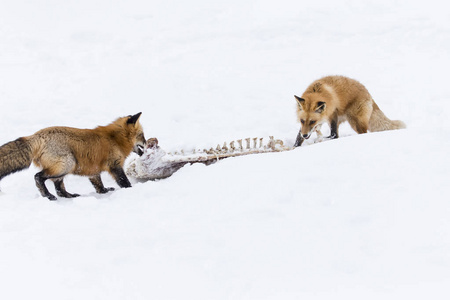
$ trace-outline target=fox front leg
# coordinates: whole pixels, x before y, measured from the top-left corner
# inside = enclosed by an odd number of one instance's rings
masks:
[[[122,188],[127,188],[131,187],[131,184],[128,179],[122,167],[120,166],[115,166],[110,169],[110,173],[116,181],[118,185]]]
[[[298,147],[301,146],[302,142],[303,144],[304,139],[301,132],[301,127],[300,129],[297,136],[294,146],[294,147]]]
[[[103,194],[116,190],[112,187],[105,188],[101,179],[100,174],[88,178],[94,187],[97,193],[102,194]]]

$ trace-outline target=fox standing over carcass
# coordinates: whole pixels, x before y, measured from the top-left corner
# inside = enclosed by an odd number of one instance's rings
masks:
[[[374,101],[368,91],[362,84],[355,80],[342,76],[328,76],[312,82],[301,97],[295,96],[297,103],[297,114],[301,127],[294,146],[301,146],[304,140],[309,138],[314,131],[321,137],[320,127],[324,123],[328,123],[330,127],[331,131],[329,138],[338,138],[338,127],[343,121],[348,121],[351,127],[358,133],[367,133],[368,129],[371,132],[406,128],[405,124],[400,120],[393,121],[386,117]]]
[[[105,188],[100,177],[101,172],[106,171],[110,173],[120,187],[132,187],[123,169],[126,157],[133,151],[142,156],[146,141],[140,121],[141,112],[135,115],[120,118],[106,126],[100,126],[94,129],[82,129],[66,127],[51,127],[43,129],[30,136],[19,138],[0,147],[0,180],[4,177],[15,172],[28,168],[32,163],[43,169],[35,175],[36,184],[42,196],[52,200],[57,200],[55,196],[50,193],[45,185],[46,179],[51,179],[54,183],[57,194],[61,197],[72,198],[80,195],[68,193],[65,188],[63,181],[64,177],[68,174],[87,176],[98,193],[107,193],[115,188]]]

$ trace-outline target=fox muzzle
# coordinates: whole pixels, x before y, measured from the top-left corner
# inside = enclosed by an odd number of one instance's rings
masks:
[[[144,153],[145,146],[141,145],[135,145],[133,149],[133,153],[134,152],[140,156],[142,156]]]

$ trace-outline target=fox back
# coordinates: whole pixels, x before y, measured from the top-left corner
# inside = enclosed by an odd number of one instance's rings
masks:
[[[41,130],[32,136],[28,137],[33,149],[33,163],[37,166],[48,170],[49,175],[57,175],[61,173],[68,173],[89,176],[97,174],[103,171],[108,171],[110,165],[115,164],[122,166],[126,157],[132,152],[136,144],[145,145],[145,139],[142,127],[138,121],[136,124],[127,124],[128,117],[123,117],[106,126],[100,126],[94,129],[82,129],[66,127],[52,127]],[[70,170],[66,169],[67,165],[72,165]]]

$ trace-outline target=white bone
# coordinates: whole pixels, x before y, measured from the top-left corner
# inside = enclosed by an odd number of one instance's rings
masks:
[[[268,144],[264,145],[263,138],[257,138],[253,138],[253,149],[250,149],[251,139],[246,137],[246,150],[243,149],[242,140],[233,141],[228,144],[225,142],[221,148],[218,144],[216,148],[205,149],[201,150],[199,149],[191,151],[194,155],[186,156],[184,150],[166,153],[161,149],[154,149],[149,152],[149,156],[144,158],[143,162],[137,160],[131,164],[127,170],[127,174],[140,178],[164,178],[171,175],[174,172],[179,169],[180,164],[189,163],[202,162],[206,163],[224,158],[267,152],[273,152],[288,151],[294,149],[284,145],[283,140],[275,140],[273,136],[270,136]],[[238,146],[234,146],[237,141]],[[259,139],[259,148],[257,146]],[[160,170],[164,171],[162,174]]]
[[[225,141],[224,144],[222,148],[224,152],[227,152],[229,150],[227,146],[227,144]]]
[[[243,150],[242,141],[242,139],[241,139],[237,140],[237,141],[239,145],[239,150]]]
[[[230,151],[233,152],[234,152],[236,148],[235,149],[234,142],[233,140],[231,143],[230,141]]]

